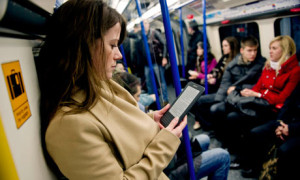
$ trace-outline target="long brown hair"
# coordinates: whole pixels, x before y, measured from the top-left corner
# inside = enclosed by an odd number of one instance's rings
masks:
[[[106,32],[116,24],[120,22],[121,30],[119,44],[121,44],[126,35],[126,23],[123,17],[115,10],[109,7],[101,0],[69,0],[60,7],[55,12],[49,20],[47,30],[48,28],[47,36],[36,63],[39,80],[41,96],[40,102],[41,136],[42,146],[45,158],[50,168],[58,177],[62,176],[58,168],[47,152],[45,142],[45,133],[50,121],[60,107],[66,105],[71,106],[73,110],[67,113],[76,113],[85,111],[92,107],[101,96],[101,82],[105,82],[111,90],[110,84],[105,74],[106,58],[103,39]],[[102,57],[99,63],[103,68],[103,72],[97,72],[92,60],[92,52],[96,45],[96,39],[100,39],[102,49],[100,52]],[[76,102],[71,98],[77,88],[84,91],[85,95],[83,102]]]
[[[207,56],[208,64],[212,63],[211,62],[215,57],[213,53],[211,51],[209,46],[207,49]],[[197,48],[199,48],[199,47],[204,50],[204,43],[201,41],[200,40],[197,44]],[[200,61],[204,60],[204,54],[203,54],[198,58]]]
[[[230,47],[230,52],[226,61],[228,65],[228,63],[239,53],[239,44],[238,40],[234,37],[232,36],[230,36],[223,39],[226,41],[227,41]]]
[[[46,39],[37,62],[38,67],[41,95],[41,103],[40,105],[41,117],[43,121],[49,122],[59,107],[65,105],[72,106],[73,112],[81,112],[86,110],[93,106],[97,99],[101,97],[99,90],[103,81],[110,85],[105,73],[106,60],[106,56],[103,43],[103,39],[106,32],[116,24],[120,23],[121,27],[121,31],[119,44],[123,41],[126,35],[126,23],[124,19],[116,10],[111,8],[101,0],[69,0],[55,11],[48,23],[48,30]],[[95,46],[96,39],[100,39],[102,44],[101,54],[102,58],[99,62],[103,68],[103,72],[97,72],[93,64],[91,52]],[[85,92],[85,99],[81,102],[76,102],[70,98],[74,93],[75,87]]]

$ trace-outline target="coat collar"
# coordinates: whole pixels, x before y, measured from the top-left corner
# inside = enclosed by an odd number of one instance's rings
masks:
[[[113,80],[109,80],[112,86],[112,89],[116,96],[120,97],[120,98],[124,99],[135,106],[137,106],[137,103],[133,96],[125,89]],[[114,99],[110,90],[108,87],[108,85],[105,81],[101,81],[101,84],[103,88],[99,91],[101,92],[103,97],[102,98],[106,99],[109,101],[113,101]],[[71,99],[73,99],[78,102],[83,102],[86,96],[86,94],[84,91],[77,88],[75,88],[75,92]]]
[[[284,73],[289,71],[293,69],[293,68],[298,66],[298,61],[295,53],[293,56],[292,56],[285,62],[281,65],[281,70],[280,68],[279,73]]]
[[[155,122],[149,116],[139,109],[136,101],[131,94],[127,91],[121,86],[112,80],[111,81],[112,87],[115,94],[113,96],[110,90],[104,86],[101,90],[101,99],[98,100],[94,106],[89,109],[89,111],[104,128],[102,130],[107,132],[103,133],[107,142],[111,145],[111,148],[115,155],[120,157],[121,164],[127,169],[137,162],[142,155],[143,151],[137,151],[138,148],[145,147],[148,145],[144,143],[150,142],[155,136],[159,130],[159,128]],[[77,101],[81,101],[84,99],[84,95],[83,91],[79,91],[74,95],[73,99]],[[128,129],[133,131],[136,133],[128,133]]]

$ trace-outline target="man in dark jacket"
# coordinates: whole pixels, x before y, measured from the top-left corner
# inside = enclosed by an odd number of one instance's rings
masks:
[[[203,35],[201,31],[199,30],[197,22],[194,20],[189,22],[188,32],[190,36],[190,38],[188,44],[187,57],[186,72],[186,77],[189,77],[188,70],[194,70],[195,68],[195,67],[197,56],[196,49],[197,51],[197,43],[200,41],[204,42],[203,41]]]
[[[257,56],[257,50],[259,46],[257,39],[251,36],[242,39],[240,53],[230,62],[226,68],[219,88],[217,92],[218,93],[205,95],[199,98],[196,105],[192,111],[195,115],[195,120],[199,122],[203,128],[212,128],[212,125],[217,125],[218,115],[222,115],[222,113],[225,113],[225,100],[228,94],[236,88],[250,88],[256,83],[260,76],[266,59],[260,56]],[[193,129],[199,129],[196,125]],[[213,119],[216,120],[213,123]]]

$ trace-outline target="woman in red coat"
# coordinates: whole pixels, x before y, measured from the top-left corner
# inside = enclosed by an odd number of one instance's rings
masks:
[[[270,105],[274,105],[283,104],[285,100],[291,93],[296,86],[300,78],[300,68],[298,65],[296,54],[296,47],[294,41],[288,36],[276,36],[270,43],[270,59],[266,63],[265,67],[259,80],[256,84],[252,89],[245,89],[240,92],[243,97],[252,96],[261,98],[267,100]]]

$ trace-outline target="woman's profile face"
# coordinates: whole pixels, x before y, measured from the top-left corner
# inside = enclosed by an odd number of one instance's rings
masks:
[[[281,59],[282,53],[282,49],[280,45],[279,41],[277,41],[273,42],[270,46],[269,50],[270,56],[270,60],[274,61],[275,62],[279,61],[280,57]]]
[[[223,40],[222,45],[223,54],[225,55],[229,54],[231,50],[230,49],[230,44],[227,42],[229,41]]]
[[[150,27],[150,25],[148,21],[146,20],[143,21],[143,22],[146,33],[149,31]]]
[[[197,48],[197,55],[200,56],[204,54],[204,49],[199,46]]]
[[[121,28],[120,23],[118,23],[108,30],[104,36],[104,40],[103,42],[104,46],[104,50],[106,54],[106,65],[105,69],[107,78],[111,80],[113,72],[115,70],[116,66],[116,61],[122,59],[122,55],[118,47],[119,37],[120,39]],[[100,67],[99,62],[101,60],[101,56],[104,56],[100,53],[101,43],[101,39],[97,39],[96,42],[96,47],[93,54],[93,58],[94,66],[95,64],[97,72],[103,71],[104,67]]]

